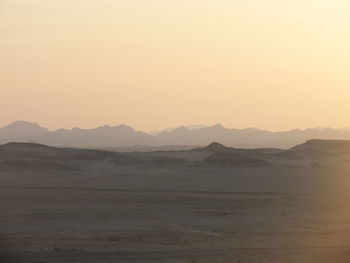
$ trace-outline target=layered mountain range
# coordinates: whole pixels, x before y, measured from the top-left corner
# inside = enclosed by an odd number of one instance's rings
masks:
[[[124,124],[115,126],[111,126],[107,125],[98,127],[94,129],[82,129],[78,128],[68,129],[62,129],[51,131],[35,123],[23,121],[17,121],[0,129],[0,144],[11,142],[33,142],[53,146],[75,147],[82,148],[97,148],[112,149],[127,151],[129,147],[134,150],[175,150],[188,149],[195,146],[203,146],[215,141],[230,147],[249,148],[279,148],[286,149],[311,139],[338,140],[350,140],[350,130],[344,129],[345,130],[327,128],[323,129],[318,128],[301,130],[294,130],[278,132],[274,132],[252,128],[244,129],[235,129],[227,128],[219,124],[212,126],[183,126],[171,129],[149,133],[138,131]]]

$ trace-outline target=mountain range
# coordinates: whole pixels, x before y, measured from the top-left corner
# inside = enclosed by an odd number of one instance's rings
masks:
[[[338,140],[350,140],[350,129],[317,128],[301,130],[293,130],[278,132],[274,132],[252,128],[242,129],[237,129],[227,128],[219,124],[211,126],[183,126],[166,130],[148,133],[136,130],[131,127],[124,125],[111,126],[107,125],[98,127],[93,129],[82,129],[78,128],[68,129],[62,129],[51,131],[35,123],[23,121],[17,121],[0,129],[0,144],[11,142],[33,142],[53,146],[88,148],[100,148],[125,151],[129,148],[143,151],[164,149],[169,150],[176,149],[174,150],[188,149],[190,147],[207,145],[215,141],[230,147],[247,148],[277,148],[286,149],[311,139]]]

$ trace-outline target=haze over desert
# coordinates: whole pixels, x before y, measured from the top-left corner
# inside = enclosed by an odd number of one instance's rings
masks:
[[[0,0],[0,263],[271,263],[350,263],[350,118],[350,36],[350,2],[345,0],[243,0]]]

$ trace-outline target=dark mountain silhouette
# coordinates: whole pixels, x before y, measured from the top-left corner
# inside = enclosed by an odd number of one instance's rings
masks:
[[[350,141],[348,140],[323,140],[311,139],[313,140],[309,140],[305,143],[300,145],[295,146],[288,151],[295,152],[315,151],[322,152],[326,152],[334,154],[337,154],[350,153]]]
[[[218,143],[213,143],[208,146],[191,150],[183,151],[145,152],[119,153],[109,151],[51,147],[39,144],[29,143],[11,143],[0,145],[0,170],[12,170],[17,169],[29,171],[36,171],[41,169],[48,170],[63,171],[67,170],[78,171],[86,171],[95,167],[104,167],[104,170],[113,171],[116,166],[149,167],[164,167],[168,168],[177,167],[250,167],[255,168],[269,166],[277,166],[300,167],[304,166],[311,167],[315,166],[324,167],[346,166],[350,164],[350,141],[318,140],[311,140],[287,150],[267,149],[243,149],[227,147]]]
[[[316,129],[294,130],[279,132],[272,132],[253,128],[243,129],[230,129],[218,124],[211,126],[201,126],[189,127],[183,126],[173,129],[161,132],[155,136],[141,131],[137,131],[130,127],[125,125],[111,126],[106,125],[92,129],[82,129],[78,128],[70,129],[62,129],[54,131],[50,131],[34,123],[20,121],[13,123],[1,129],[0,130],[0,143],[13,142],[27,142],[31,141],[48,145],[57,146],[91,148],[122,149],[122,151],[131,151],[126,148],[128,147],[133,150],[156,149],[177,149],[179,145],[183,149],[188,149],[189,146],[204,146],[216,141],[229,147],[242,148],[278,148],[287,149],[311,139],[334,140],[346,140],[350,139],[350,131],[344,129],[340,130],[328,128],[324,129],[314,128]]]
[[[114,152],[68,148],[56,148],[34,143],[8,143],[0,146],[0,170],[10,170],[17,169],[30,171],[31,170],[68,170],[77,171],[81,170],[81,166],[77,164],[84,162],[99,162],[107,160],[115,160],[125,158],[122,154]]]
[[[207,146],[208,147],[200,148],[199,148],[195,150],[209,152],[211,153],[220,152],[228,152],[234,149],[232,148],[230,148],[223,145],[217,142],[214,142]]]

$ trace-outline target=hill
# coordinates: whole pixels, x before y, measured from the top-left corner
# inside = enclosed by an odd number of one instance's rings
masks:
[[[118,153],[112,151],[81,149],[51,147],[39,144],[29,143],[9,143],[0,146],[0,168],[5,169],[42,169],[61,170],[67,169],[79,171],[90,170],[94,167],[103,167],[103,170],[112,171],[118,167],[124,166],[141,167],[165,167],[169,168],[176,167],[201,167],[205,166],[222,167],[250,167],[275,166],[333,166],[346,165],[350,164],[350,141],[311,140],[287,150],[283,150],[267,148],[257,149],[243,149],[227,147],[218,143],[212,143],[206,147],[187,150]]]

